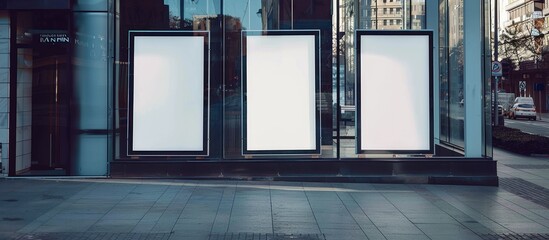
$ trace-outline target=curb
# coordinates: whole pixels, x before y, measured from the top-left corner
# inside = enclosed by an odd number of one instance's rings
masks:
[[[549,157],[549,154],[531,154],[528,156],[535,157]]]

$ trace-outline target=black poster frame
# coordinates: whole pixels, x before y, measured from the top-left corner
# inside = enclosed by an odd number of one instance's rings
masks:
[[[127,148],[127,155],[132,156],[209,156],[209,152],[210,104],[210,73],[210,46],[209,31],[146,31],[130,30],[128,34],[129,38],[128,53],[129,51],[128,72],[128,109]],[[204,81],[203,124],[203,134],[202,151],[157,151],[153,150],[149,151],[137,150],[133,150],[133,117],[134,111],[133,107],[134,99],[134,55],[135,37],[149,37],[151,36],[164,37],[195,37],[199,36],[204,38],[204,60],[203,64],[204,68]]]
[[[304,30],[253,30],[243,31],[241,36],[242,40],[241,52],[242,56],[242,67],[241,71],[242,77],[242,141],[242,155],[314,155],[321,155],[321,128],[320,93],[320,82],[321,78],[320,73],[320,46],[320,30],[312,29],[306,29]],[[247,54],[246,38],[249,36],[313,36],[315,40],[315,62],[315,129],[316,138],[315,141],[315,149],[303,150],[287,149],[265,150],[248,150],[247,137],[248,132],[247,127],[247,59],[246,52]]]
[[[356,154],[407,154],[411,155],[420,154],[434,154],[434,116],[433,93],[434,74],[433,57],[433,30],[403,30],[399,31],[381,30],[356,30],[355,35],[355,41],[356,47],[355,51],[356,72],[355,87],[356,109],[355,113],[356,121]],[[361,67],[361,59],[360,55],[361,51],[361,36],[428,36],[429,62],[429,125],[429,149],[419,150],[399,150],[389,149],[367,150],[363,150],[361,146],[361,127],[362,123],[361,114]]]

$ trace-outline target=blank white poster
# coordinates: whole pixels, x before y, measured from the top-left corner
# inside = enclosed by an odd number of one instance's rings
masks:
[[[316,130],[317,121],[315,111],[316,100],[315,95],[316,79],[315,64],[315,37],[311,35],[290,35],[284,36],[246,36],[246,89],[247,103],[246,107],[247,119],[246,129],[247,133],[247,150],[251,151],[302,150],[315,150],[317,137]]]
[[[134,66],[133,118],[133,151],[203,151],[204,125],[204,37],[200,36],[135,36],[134,47]]]
[[[430,85],[429,36],[425,35],[362,35],[360,39],[361,43],[360,56],[360,97],[361,142],[360,150],[409,150],[414,151],[429,150],[431,141],[430,132]]]

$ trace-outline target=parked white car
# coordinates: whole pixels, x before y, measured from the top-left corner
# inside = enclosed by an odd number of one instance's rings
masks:
[[[523,103],[530,104],[534,105],[534,101],[532,97],[516,97],[514,101],[515,105],[517,103]]]
[[[518,118],[528,118],[534,120],[536,120],[536,110],[534,105],[533,104],[525,103],[515,103],[511,109],[510,108],[509,118],[515,119]]]

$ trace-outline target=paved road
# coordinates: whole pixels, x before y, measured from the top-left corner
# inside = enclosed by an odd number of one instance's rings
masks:
[[[512,128],[519,129],[524,132],[541,135],[544,136],[549,137],[549,115],[545,115],[542,119],[543,120],[538,120],[534,121],[525,119],[519,119],[515,120],[506,118],[504,121],[505,122],[505,126],[508,127]]]

